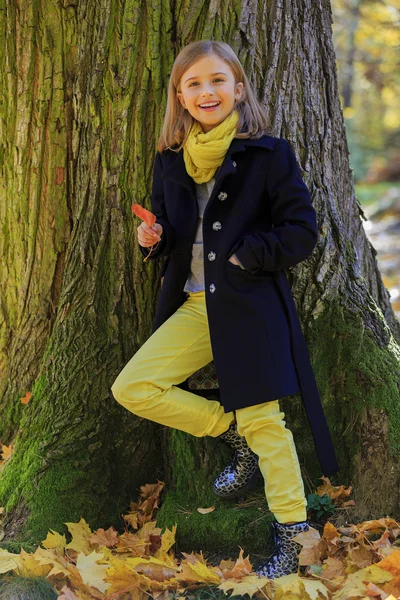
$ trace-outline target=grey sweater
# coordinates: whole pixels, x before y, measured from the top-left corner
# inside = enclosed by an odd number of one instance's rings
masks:
[[[185,284],[184,289],[185,292],[193,292],[204,291],[205,287],[204,278],[203,234],[202,233],[203,215],[215,182],[215,176],[210,181],[200,184],[196,184],[196,194],[198,205],[198,218],[195,239],[192,248],[191,270]],[[241,267],[244,268],[234,254],[236,259]]]

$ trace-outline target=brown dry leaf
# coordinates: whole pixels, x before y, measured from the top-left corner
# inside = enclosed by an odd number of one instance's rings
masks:
[[[20,399],[21,403],[23,404],[27,404],[30,400],[32,396],[31,392],[28,391],[23,398]]]
[[[347,500],[352,491],[352,486],[350,486],[346,489],[344,485],[338,486],[333,486],[328,478],[323,476],[320,478],[324,483],[317,488],[316,493],[321,496],[325,494],[333,500],[338,500],[337,504],[339,505],[343,504],[339,500]]]
[[[93,533],[88,539],[91,545],[95,546],[99,549],[105,547],[111,547],[117,545],[118,541],[118,533],[112,525],[106,532],[103,528],[100,528]]]
[[[308,531],[299,534],[293,538],[293,540],[300,543],[302,547],[299,557],[299,565],[306,565],[308,566],[312,564],[317,565],[322,565],[322,557],[326,557],[326,542],[322,540],[318,531],[311,526]]]
[[[328,557],[326,561],[324,562],[322,576],[324,580],[333,580],[336,578],[340,578],[345,577],[345,568],[343,562],[334,557]]]
[[[398,528],[399,524],[394,520],[390,518],[380,518],[382,519],[365,521],[359,525],[359,531],[378,531],[383,528],[386,529],[394,528]]]
[[[221,560],[219,566],[219,567],[223,573],[225,571],[230,571],[235,565],[235,561],[230,559],[226,560]]]
[[[130,503],[130,512],[123,516],[124,520],[134,529],[141,527],[152,520],[154,511],[158,508],[158,503],[159,497],[165,485],[165,483],[158,480],[156,484],[147,484],[141,487],[141,493],[140,495],[141,499],[139,503],[133,502]]]
[[[197,511],[202,514],[206,514],[214,511],[215,510],[215,506],[211,506],[213,507],[205,508],[197,508]]]
[[[374,551],[364,546],[349,548],[348,553],[348,560],[354,564],[359,568],[357,569],[362,569],[366,567],[371,564],[374,558]]]
[[[181,552],[182,555],[184,555],[187,561],[192,564],[196,564],[196,562],[200,562],[203,564],[207,564],[207,560],[203,555],[202,551],[200,551],[200,553],[193,552],[190,554],[184,553],[186,552]]]
[[[136,534],[129,532],[124,532],[119,538],[118,544],[115,550],[120,554],[125,553],[133,554],[133,556],[147,556],[146,552],[148,547],[148,544],[145,539],[141,538]]]

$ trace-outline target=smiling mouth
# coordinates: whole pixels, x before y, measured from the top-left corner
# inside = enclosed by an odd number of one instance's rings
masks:
[[[205,103],[201,105],[197,105],[200,107],[198,108],[207,109],[215,108],[220,105],[221,102],[217,101],[219,102],[207,103]]]

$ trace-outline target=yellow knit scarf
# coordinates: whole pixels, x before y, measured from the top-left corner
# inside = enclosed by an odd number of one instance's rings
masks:
[[[204,133],[199,122],[194,121],[183,149],[183,156],[187,172],[194,180],[198,184],[209,181],[214,175],[217,169],[223,162],[227,151],[231,143],[237,132],[237,124],[239,120],[239,114],[237,110],[233,110],[220,124],[208,132]]]

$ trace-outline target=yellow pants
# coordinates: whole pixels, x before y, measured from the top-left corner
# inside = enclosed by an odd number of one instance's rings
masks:
[[[134,414],[166,426],[178,429],[198,437],[208,436],[216,437],[227,431],[231,422],[236,418],[238,433],[245,437],[249,447],[259,456],[259,466],[264,479],[266,496],[269,508],[279,523],[306,521],[306,502],[300,468],[292,434],[285,426],[284,415],[279,406],[279,399],[225,413],[222,405],[218,401],[206,399],[176,386],[213,359],[205,302],[205,291],[190,293],[183,305],[153,333],[122,370],[113,384],[111,390],[116,400]]]

